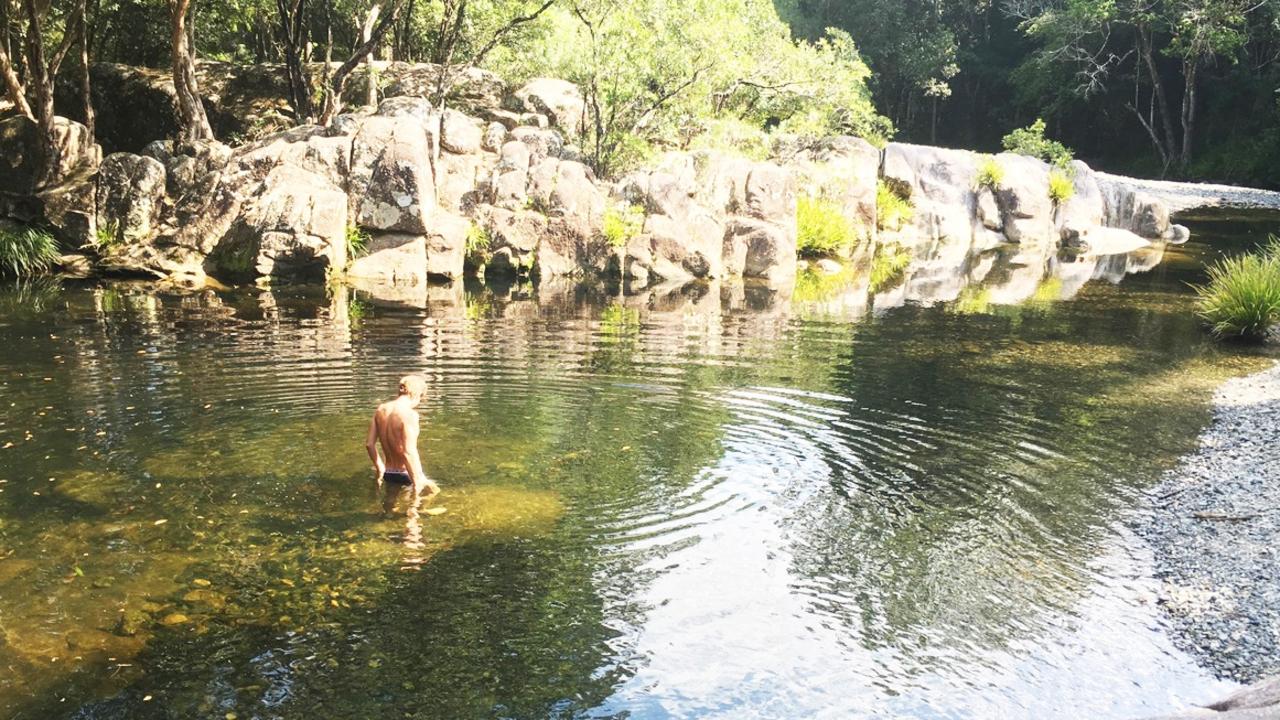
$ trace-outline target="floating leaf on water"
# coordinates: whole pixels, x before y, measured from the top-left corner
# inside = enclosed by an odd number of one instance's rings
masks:
[[[447,512],[447,507],[433,507],[427,509],[423,511],[425,515],[436,516],[441,515]]]
[[[210,587],[212,583],[209,580],[201,578],[197,578],[192,580],[192,584],[198,587],[205,588]]]
[[[295,583],[293,580],[286,578],[281,578],[280,581],[283,584],[289,587],[295,587]]]
[[[174,626],[188,623],[190,620],[187,616],[181,613],[171,613],[163,618],[161,622],[167,626]]]
[[[82,569],[76,564],[73,568],[74,574],[79,577],[83,577],[84,573]]]
[[[157,526],[162,525],[168,522],[168,520],[166,519],[159,519],[161,520],[156,520],[153,524]]]

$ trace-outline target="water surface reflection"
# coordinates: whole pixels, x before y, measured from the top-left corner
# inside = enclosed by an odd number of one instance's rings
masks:
[[[341,288],[166,295],[124,285],[0,290],[0,386],[7,408],[0,425],[0,642],[0,708],[6,717],[424,717],[721,716],[1104,717],[1155,712],[1221,689],[1170,645],[1159,628],[1145,553],[1123,528],[1126,514],[1205,421],[1203,399],[1220,378],[1252,367],[1258,359],[1212,348],[1191,318],[1188,288],[1208,247],[1097,258],[1030,257],[1013,252],[947,261],[923,253],[895,278],[864,265],[783,288],[698,285],[627,294],[624,288],[528,287],[427,288],[388,295]],[[442,516],[383,517],[361,445],[368,412],[407,369],[429,376],[425,431],[427,472],[445,485]]]

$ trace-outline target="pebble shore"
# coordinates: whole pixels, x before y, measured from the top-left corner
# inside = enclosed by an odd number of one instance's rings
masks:
[[[1247,684],[1280,672],[1280,368],[1280,364],[1268,371],[1229,381],[1215,393],[1212,425],[1202,435],[1200,448],[1181,462],[1150,495],[1150,508],[1138,525],[1154,550],[1157,577],[1161,582],[1160,602],[1171,620],[1175,642],[1218,676]]]

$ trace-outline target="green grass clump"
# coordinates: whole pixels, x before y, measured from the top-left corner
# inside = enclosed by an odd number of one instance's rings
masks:
[[[1005,171],[996,158],[990,157],[985,159],[979,169],[979,172],[975,182],[977,189],[981,189],[985,188],[994,191],[998,190],[1003,183],[1005,175]]]
[[[1056,170],[1051,170],[1048,179],[1048,191],[1049,197],[1055,205],[1060,205],[1071,199],[1074,195],[1075,191],[1073,180],[1066,173]]]
[[[363,256],[367,252],[371,237],[368,231],[356,225],[348,225],[345,232],[345,240],[348,258],[353,259]]]
[[[625,247],[628,242],[642,232],[645,218],[643,208],[635,206],[624,208],[610,207],[605,211],[602,224],[602,234],[605,239],[612,247],[619,248]]]
[[[901,278],[913,259],[911,251],[896,245],[878,247],[873,257],[870,276],[869,289],[873,295],[889,288]]]
[[[857,244],[857,235],[853,226],[845,216],[840,204],[826,199],[803,196],[798,199],[797,207],[798,253],[803,256],[820,256],[846,253]]]
[[[484,227],[472,221],[468,228],[465,240],[465,251],[467,255],[474,255],[484,253],[489,250],[491,243],[491,237],[489,231]]]
[[[914,208],[910,200],[897,192],[887,183],[882,180],[878,182],[876,199],[877,207],[877,225],[880,230],[889,231],[900,230],[905,223],[910,222],[914,215]]]
[[[47,231],[27,226],[0,225],[0,274],[15,277],[25,277],[46,273],[54,267],[60,257],[60,253],[55,238]]]
[[[1209,281],[1207,285],[1197,287],[1197,315],[1208,324],[1213,334],[1221,338],[1231,338],[1254,341],[1262,341],[1280,320],[1280,240],[1272,236],[1267,244],[1260,252],[1220,260],[1208,268]]]

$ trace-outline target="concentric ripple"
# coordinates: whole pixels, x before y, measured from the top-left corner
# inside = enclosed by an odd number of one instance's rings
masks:
[[[244,292],[177,297],[117,285],[67,289],[0,324],[0,665],[0,710],[6,716],[143,717],[155,707],[172,717],[866,717],[1102,717],[1149,714],[1217,687],[1158,632],[1143,553],[1123,529],[1124,516],[1165,465],[1192,441],[1205,412],[1199,398],[1225,369],[1202,358],[1202,337],[1189,315],[1126,302],[1126,287],[1088,285],[1072,302],[974,311],[970,305],[905,306],[866,317],[807,317],[777,298],[747,304],[709,291],[646,304],[619,297],[450,294],[413,308],[349,293]],[[363,443],[370,410],[409,371],[427,376],[423,437],[427,471],[446,491],[421,512],[383,516]],[[1150,274],[1132,292],[1182,298],[1184,276]]]

